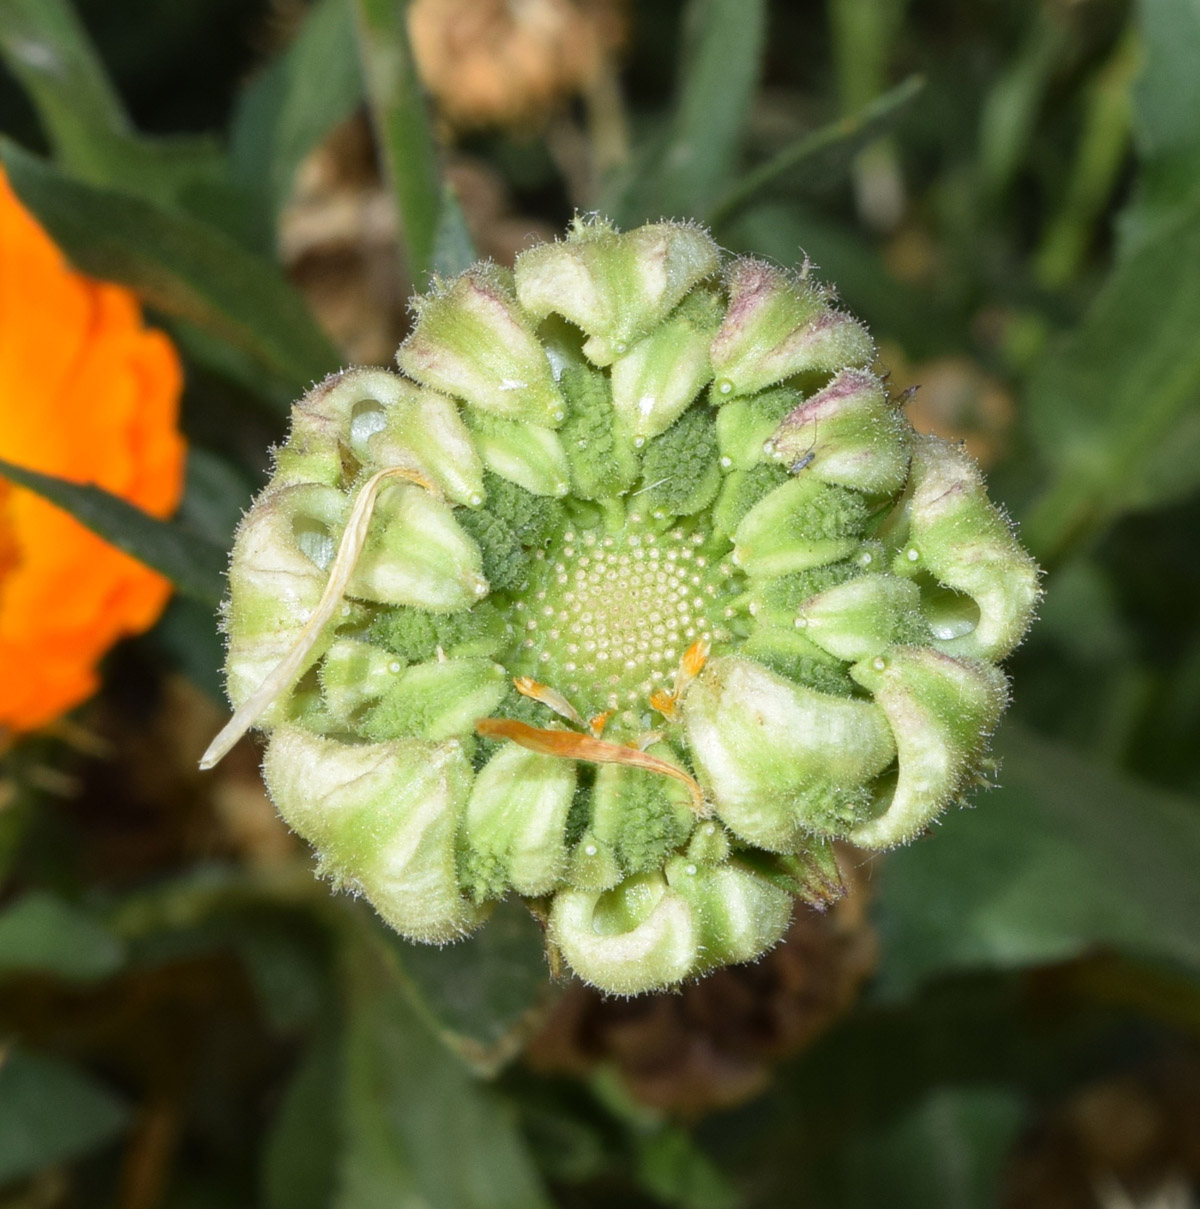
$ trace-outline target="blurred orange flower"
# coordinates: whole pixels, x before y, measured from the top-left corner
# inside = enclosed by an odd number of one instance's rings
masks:
[[[0,172],[0,458],[56,476],[98,485],[157,515],[170,514],[181,495],[185,449],[175,425],[183,376],[176,352],[164,334],[144,328],[138,300],[126,289],[78,275],[17,198]],[[0,732],[29,730],[45,724],[91,694],[97,685],[96,663],[117,638],[149,628],[161,611],[171,590],[166,580],[89,532],[61,510],[15,485],[0,482]]]

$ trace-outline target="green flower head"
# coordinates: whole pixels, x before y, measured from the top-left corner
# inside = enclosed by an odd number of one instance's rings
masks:
[[[881,849],[910,841],[972,784],[1007,695],[999,662],[1025,634],[1038,594],[1038,574],[962,449],[916,433],[871,367],[876,352],[867,331],[811,279],[751,258],[727,259],[701,227],[661,222],[621,234],[604,222],[578,220],[565,240],[526,251],[512,272],[481,264],[415,300],[415,328],[396,354],[401,373],[352,368],[323,382],[298,403],[271,481],[241,523],[229,573],[227,682],[237,714],[210,751],[210,764],[251,724],[269,732],[264,776],[283,818],[315,847],[324,873],[365,898],[402,935],[439,944],[468,934],[505,895],[522,895],[546,924],[548,946],[586,980],[615,994],[653,990],[760,954],[783,936],[795,895],[821,905],[841,892],[833,841]]]

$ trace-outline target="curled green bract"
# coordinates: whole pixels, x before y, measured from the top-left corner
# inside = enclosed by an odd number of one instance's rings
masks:
[[[206,758],[210,765],[251,725],[269,732],[264,777],[283,818],[316,849],[323,873],[367,900],[403,936],[439,944],[469,933],[505,895],[522,895],[545,924],[549,948],[587,981],[616,994],[654,990],[760,954],[783,936],[795,896],[822,905],[841,892],[834,841],[880,850],[910,841],[975,783],[1008,689],[997,664],[1023,637],[1038,597],[1038,574],[962,449],[915,432],[874,371],[872,339],[815,281],[751,258],[727,259],[700,227],[660,222],[621,235],[605,222],[578,220],[565,240],[526,251],[511,272],[481,264],[415,300],[415,327],[396,355],[401,373],[355,368],[329,378],[298,403],[272,478],[240,525],[229,572],[227,686],[237,712]]]

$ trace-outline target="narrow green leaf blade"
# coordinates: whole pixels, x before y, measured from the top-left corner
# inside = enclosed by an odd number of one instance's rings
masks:
[[[708,221],[717,226],[729,220],[761,194],[784,185],[790,192],[808,194],[826,187],[847,173],[856,155],[894,125],[924,87],[924,78],[911,76],[878,98],[856,115],[838,120],[812,132],[783,149],[770,159],[744,175],[738,184],[722,195],[709,212]]]
[[[1135,197],[1119,221],[1122,254],[1131,252],[1140,242],[1200,200],[1200,124],[1195,120],[1200,108],[1200,6],[1193,0],[1142,0],[1137,6],[1138,26],[1142,41],[1142,70],[1134,89],[1133,128],[1135,147],[1142,165]]]
[[[274,264],[251,253],[234,240],[210,226],[147,201],[82,183],[6,141],[0,152],[14,190],[77,267],[92,276],[125,284],[139,292],[151,305],[194,322],[247,353],[273,373],[303,389],[338,367],[339,355],[313,321],[304,302]]]
[[[1120,263],[1079,326],[1044,357],[1029,386],[1027,413],[1034,437],[1053,474],[1051,486],[1024,523],[1023,532],[1036,553],[1048,560],[1059,558],[1070,544],[1083,540],[1124,512],[1156,506],[1185,496],[1200,483],[1200,301],[1200,197],[1191,208],[1143,242]]]
[[[356,53],[353,23],[348,0],[317,0],[287,50],[267,66],[241,93],[232,122],[230,154],[235,175],[266,196],[272,212],[277,212],[286,199],[298,164],[337,124],[352,114],[363,97],[363,84]]]
[[[345,1140],[335,1209],[392,1209],[399,1204],[423,1205],[433,1209],[548,1209],[548,1200],[522,1140],[496,1093],[474,1079],[461,1062],[435,1041],[411,1005],[399,973],[386,951],[366,933],[348,943],[343,975],[347,994],[343,1136]]]
[[[1021,43],[984,95],[979,122],[978,145],[978,172],[982,187],[990,197],[1000,197],[1010,186],[1030,148],[1046,96],[1056,72],[1062,70],[1062,58],[1071,41],[1071,29],[1059,10],[1044,8],[1031,13]]]
[[[247,198],[233,183],[223,151],[216,138],[187,136],[148,138],[136,134],[95,50],[73,8],[64,0],[0,0],[0,57],[23,86],[36,109],[58,162],[73,176],[90,184],[111,188],[198,216],[247,243],[264,235],[250,211]]]
[[[927,978],[964,969],[1009,968],[1068,960],[1101,946],[1196,967],[1200,956],[1200,806],[1091,765],[1060,744],[1048,743],[1009,725],[995,744],[1002,763],[999,788],[980,797],[975,811],[950,814],[935,835],[880,860],[879,901],[884,938],[879,987],[886,996],[905,993]]]
[[[443,195],[437,152],[407,33],[407,12],[410,0],[354,0],[360,58],[372,115],[399,218],[407,268],[413,282],[421,287],[427,274],[434,269]]]
[[[759,81],[766,32],[767,6],[760,0],[691,0],[685,15],[685,45],[680,91],[672,135],[667,147],[660,186],[664,208],[669,214],[705,214],[716,190],[735,167],[739,143]]]
[[[43,496],[121,550],[163,574],[182,592],[212,606],[219,602],[224,592],[224,572],[228,556],[221,547],[174,523],[157,519],[124,500],[96,486],[79,484],[41,473],[0,460],[0,475]]]
[[[758,84],[766,30],[765,0],[691,0],[684,14],[684,44],[675,106],[664,139],[652,141],[612,185],[603,201],[603,209],[624,226],[665,217],[706,219],[713,200],[735,170],[740,140]]]
[[[20,1050],[11,1050],[0,1054],[0,1185],[22,1178],[50,1166],[67,1162],[96,1150],[115,1139],[126,1126],[128,1115],[123,1105],[94,1079],[61,1060]]]
[[[63,161],[81,174],[94,167],[99,140],[132,133],[128,117],[72,6],[64,0],[0,0],[0,55],[34,102],[50,139]]]
[[[124,959],[124,945],[93,917],[49,894],[35,891],[7,905],[0,913],[0,975],[42,973],[73,981],[87,981],[105,978],[119,969]]]
[[[229,236],[253,251],[268,250],[274,246],[274,232],[266,216],[257,210],[249,193],[233,180],[223,147],[215,137],[202,135],[155,138],[132,137],[97,141],[93,171],[75,173],[81,181],[145,200],[157,206],[183,213]]]
[[[443,189],[438,225],[435,237],[433,256],[433,272],[444,277],[454,276],[463,272],[479,258],[467,225],[465,216],[456,194],[448,183]]]

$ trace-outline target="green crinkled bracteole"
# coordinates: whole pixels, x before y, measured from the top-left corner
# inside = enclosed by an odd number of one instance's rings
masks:
[[[963,450],[915,432],[870,367],[876,351],[865,329],[812,281],[751,258],[726,259],[702,228],[662,222],[621,234],[605,223],[579,220],[564,241],[527,250],[512,273],[483,264],[417,298],[415,329],[396,354],[402,374],[353,368],[324,381],[298,403],[271,481],[240,525],[229,575],[227,688],[238,712],[206,757],[211,765],[250,724],[269,732],[264,776],[283,818],[316,848],[323,873],[369,900],[393,928],[416,941],[447,942],[473,930],[497,900],[516,892],[547,922],[548,944],[584,979],[616,994],[653,990],[762,953],[784,934],[794,895],[821,904],[841,892],[833,841],[881,849],[910,841],[977,779],[987,740],[1007,700],[998,663],[1024,636],[1038,596],[1038,573]]]

